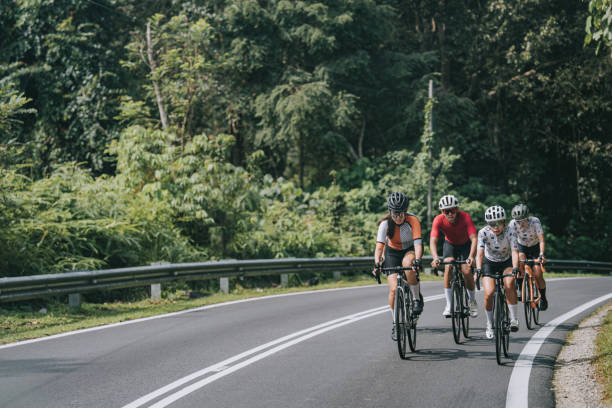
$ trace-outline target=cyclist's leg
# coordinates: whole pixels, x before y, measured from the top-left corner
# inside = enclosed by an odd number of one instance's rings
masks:
[[[493,330],[492,330],[494,322],[493,308],[495,285],[495,280],[487,275],[482,278],[482,286],[484,293],[484,304],[486,315],[487,324],[486,331],[486,337],[490,339],[493,338]]]
[[[509,309],[511,322],[511,327],[512,331],[517,331],[518,329],[517,297],[516,289],[516,285],[514,277],[505,277],[504,282],[506,300]],[[504,269],[503,273],[508,274],[512,272],[512,267],[510,266]]]
[[[422,312],[423,306],[419,296],[420,292],[420,285],[417,272],[413,270],[406,270],[406,276],[407,282],[409,286],[413,296],[414,301],[413,309],[414,307],[414,313],[418,315]],[[406,252],[403,258],[402,262],[402,266],[407,267],[413,265],[415,259],[415,255],[414,248],[409,248]]]
[[[446,301],[446,305],[443,312],[443,316],[450,316],[450,307],[452,292],[451,286],[452,276],[452,265],[445,265],[444,270],[444,292]],[[444,262],[449,262],[455,260],[453,252],[454,247],[445,239],[443,247],[443,258]]]

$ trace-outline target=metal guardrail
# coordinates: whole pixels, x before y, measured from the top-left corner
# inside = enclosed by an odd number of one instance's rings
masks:
[[[92,292],[103,289],[114,289],[141,286],[179,280],[198,280],[220,278],[240,277],[309,272],[334,272],[351,270],[369,272],[373,265],[372,257],[347,258],[291,258],[267,260],[230,260],[213,262],[169,264],[92,271],[70,272],[59,274],[36,275],[32,276],[0,278],[0,302],[16,301],[55,295]],[[557,260],[550,259],[546,263],[547,270],[568,270],[591,271],[602,273],[612,273],[612,262]],[[428,266],[431,256],[423,256],[424,266]]]

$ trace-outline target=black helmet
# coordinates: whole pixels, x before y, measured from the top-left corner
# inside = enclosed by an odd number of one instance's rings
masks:
[[[389,211],[395,212],[397,213],[406,211],[408,207],[408,199],[404,193],[398,192],[394,192],[389,195],[388,200],[388,207]]]

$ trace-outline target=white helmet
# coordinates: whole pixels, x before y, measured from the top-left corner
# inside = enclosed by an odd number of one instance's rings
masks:
[[[513,219],[523,219],[527,217],[529,211],[527,206],[523,204],[519,204],[512,208],[511,214]]]
[[[439,204],[439,209],[441,210],[458,207],[459,204],[457,198],[453,195],[445,195],[440,199]]]
[[[504,220],[505,222],[506,217],[504,208],[500,206],[493,206],[488,208],[485,212],[485,221],[487,222],[500,221]]]

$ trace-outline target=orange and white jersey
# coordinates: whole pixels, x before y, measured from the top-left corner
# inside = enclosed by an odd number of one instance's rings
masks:
[[[421,225],[418,219],[414,214],[407,213],[403,223],[399,225],[393,223],[395,229],[392,237],[389,239],[388,232],[389,224],[388,220],[385,220],[379,225],[377,237],[377,246],[382,246],[387,245],[393,249],[398,250],[402,250],[410,248],[417,244],[422,244]]]

